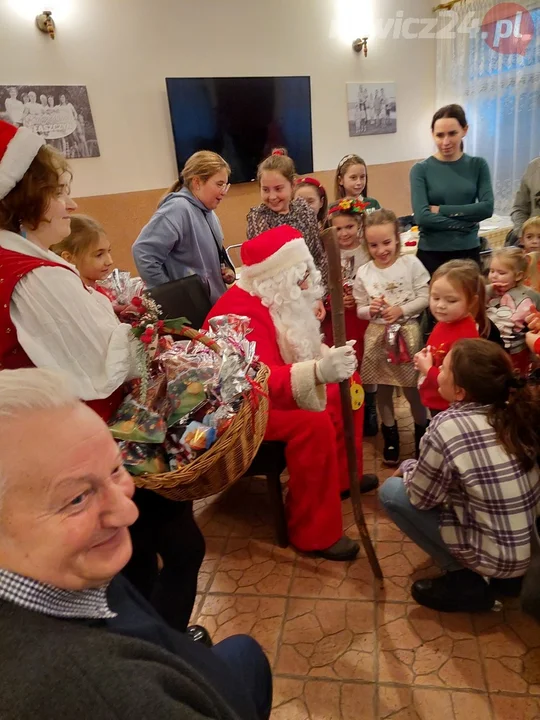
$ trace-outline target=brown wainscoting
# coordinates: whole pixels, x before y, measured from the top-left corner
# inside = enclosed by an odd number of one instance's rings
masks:
[[[94,217],[104,225],[112,244],[114,259],[119,268],[135,272],[131,251],[131,247],[141,229],[151,216],[159,200],[164,193],[163,189],[143,191],[77,198],[79,211]],[[409,170],[416,160],[369,166],[369,194],[380,202],[382,206],[393,210],[399,215],[410,214]],[[240,243],[245,239],[246,216],[250,208],[260,202],[258,187],[255,183],[233,185],[218,212],[223,228],[227,246]],[[329,193],[329,197],[333,198],[334,171],[322,171],[311,174],[324,184]]]

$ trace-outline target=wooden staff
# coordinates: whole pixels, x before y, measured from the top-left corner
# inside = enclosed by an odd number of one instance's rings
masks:
[[[350,484],[351,497],[355,520],[363,546],[367,555],[371,568],[375,577],[382,580],[383,576],[366,524],[362,506],[360,487],[360,479],[358,475],[353,413],[351,400],[349,379],[339,383],[341,401],[345,441]],[[342,275],[340,252],[335,228],[330,228],[322,233],[322,239],[326,252],[328,264],[328,271],[331,305],[331,311],[334,345],[340,347],[346,345],[345,316]]]

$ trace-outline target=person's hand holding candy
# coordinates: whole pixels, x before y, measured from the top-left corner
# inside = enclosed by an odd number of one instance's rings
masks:
[[[426,375],[433,365],[434,364],[433,357],[430,346],[427,346],[417,353],[414,357],[414,363],[415,369],[424,375]]]

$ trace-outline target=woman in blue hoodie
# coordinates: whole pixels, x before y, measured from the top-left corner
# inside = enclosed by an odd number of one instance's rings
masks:
[[[235,275],[223,248],[223,232],[215,210],[219,205],[229,188],[228,182],[230,167],[222,157],[212,151],[199,151],[188,159],[178,180],[160,202],[158,208],[135,242],[132,251],[137,270],[147,286],[151,288],[194,274],[199,276],[208,289],[212,304],[226,291],[226,285],[234,281]]]

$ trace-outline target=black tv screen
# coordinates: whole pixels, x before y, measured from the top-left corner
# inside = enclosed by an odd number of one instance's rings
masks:
[[[293,77],[182,78],[166,78],[178,170],[182,169],[188,157],[198,150],[213,150],[225,158],[232,168],[231,183],[249,182],[255,179],[257,165],[276,147],[286,147],[300,174],[313,172],[310,77]]]

